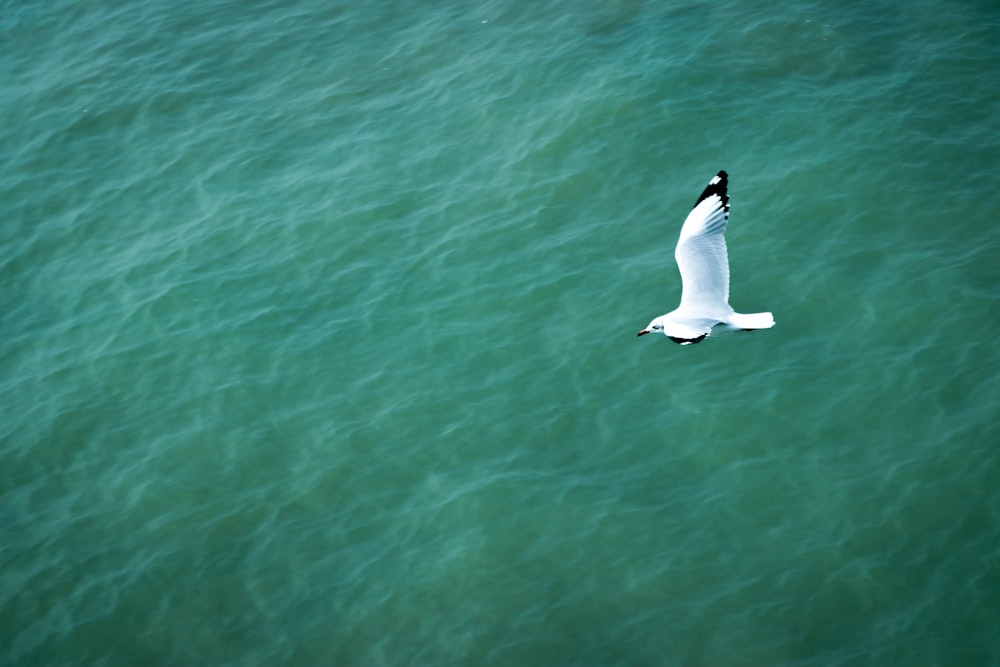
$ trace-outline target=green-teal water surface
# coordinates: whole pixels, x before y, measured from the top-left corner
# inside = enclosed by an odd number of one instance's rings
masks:
[[[1000,187],[1000,5],[972,0],[736,2],[434,0],[427,2],[2,0],[0,8],[0,665],[671,666],[1000,665]],[[741,312],[774,311],[776,328],[682,347],[636,331],[676,305],[681,290],[672,247],[694,198],[720,168],[730,172],[732,303]]]

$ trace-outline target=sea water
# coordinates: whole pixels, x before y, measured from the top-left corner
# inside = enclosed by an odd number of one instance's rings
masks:
[[[975,0],[735,2],[625,0],[353,3],[310,0],[174,2],[0,1],[0,359],[0,662],[4,665],[595,665],[1000,665],[1000,225],[1000,87],[1000,5]],[[773,311],[776,328],[683,346],[635,332],[677,304],[681,286],[672,251],[681,223],[703,186],[721,168],[730,173],[731,304],[741,312]]]

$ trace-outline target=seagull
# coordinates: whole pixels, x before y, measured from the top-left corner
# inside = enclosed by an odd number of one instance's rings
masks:
[[[650,333],[663,333],[673,342],[683,345],[696,344],[707,338],[718,324],[718,332],[764,329],[774,326],[774,318],[771,312],[745,314],[735,312],[729,304],[729,271],[727,250],[724,236],[729,216],[728,175],[724,169],[711,179],[685,220],[675,250],[675,258],[679,268],[683,285],[680,306],[674,310],[652,320],[647,327],[638,332],[638,337]]]

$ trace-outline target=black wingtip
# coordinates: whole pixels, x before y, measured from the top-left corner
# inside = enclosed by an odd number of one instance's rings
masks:
[[[728,191],[728,173],[724,170],[720,170],[716,176],[712,179],[698,198],[695,204],[696,207],[700,202],[713,195],[718,195],[724,207],[728,213],[729,202]]]
[[[709,334],[703,334],[703,335],[690,339],[668,336],[669,340],[675,343],[682,345],[697,344],[704,340]]]

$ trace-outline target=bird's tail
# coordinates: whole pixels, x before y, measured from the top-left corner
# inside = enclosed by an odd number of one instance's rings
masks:
[[[748,330],[757,329],[765,329],[773,327],[775,323],[772,313],[767,312],[747,314],[734,313],[728,318],[728,323],[734,327],[740,329]]]

